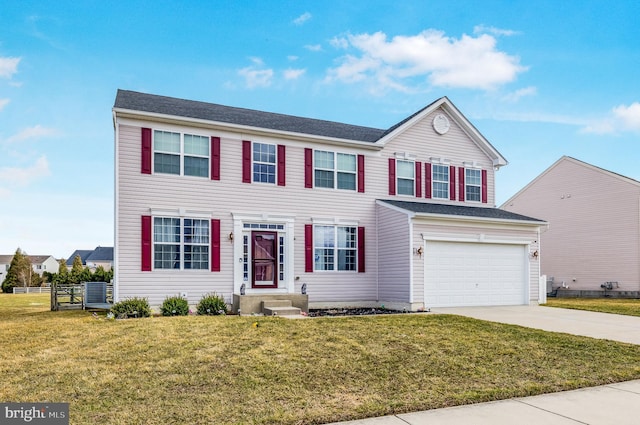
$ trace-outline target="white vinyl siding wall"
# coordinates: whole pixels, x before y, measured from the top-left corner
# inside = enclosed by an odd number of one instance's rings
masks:
[[[387,301],[410,302],[411,257],[412,249],[410,245],[410,229],[409,216],[403,212],[377,205],[378,216],[377,235],[379,241],[377,261],[379,269],[379,299]]]

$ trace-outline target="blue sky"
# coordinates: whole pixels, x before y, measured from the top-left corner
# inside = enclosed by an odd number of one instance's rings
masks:
[[[332,1],[101,1],[4,1],[0,11],[0,253],[13,253],[18,246],[29,254],[68,257],[74,250],[113,245],[113,128],[111,111],[117,88],[362,125],[385,129],[442,96],[448,96],[510,163],[497,173],[497,203],[503,202],[565,154],[640,181],[640,31],[640,2],[634,1]]]

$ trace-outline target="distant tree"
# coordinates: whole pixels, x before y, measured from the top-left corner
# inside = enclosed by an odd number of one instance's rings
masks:
[[[77,284],[77,283],[81,282],[82,277],[81,275],[84,268],[82,264],[82,260],[80,256],[76,255],[74,259],[71,271],[69,275],[69,280],[68,278],[69,283]]]
[[[85,267],[80,273],[79,278],[79,282],[84,282],[91,281],[92,279],[92,274],[89,268],[87,267]]]
[[[32,273],[31,275],[31,279],[29,283],[29,286],[34,287],[38,287],[42,286],[44,282],[44,278],[37,273]]]
[[[56,275],[56,273],[52,273],[48,271],[43,271],[43,276],[42,274],[43,282],[44,283],[49,282],[49,283],[53,282]]]
[[[63,258],[59,262],[58,273],[55,274],[53,279],[52,282],[63,285],[67,283],[68,283],[69,276],[69,272],[67,267],[66,262]]]
[[[20,248],[17,248],[10,265],[5,278],[2,284],[2,290],[6,293],[12,293],[14,287],[19,286],[27,287],[30,284],[33,273],[32,266],[30,261],[26,254],[22,252]]]
[[[107,271],[105,271],[103,265],[102,267],[101,265],[97,267],[92,276],[92,281],[101,282],[107,282],[107,280],[105,280]]]

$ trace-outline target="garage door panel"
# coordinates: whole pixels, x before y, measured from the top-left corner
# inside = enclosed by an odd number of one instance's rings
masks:
[[[428,241],[425,250],[425,304],[429,307],[499,305],[526,304],[527,276],[525,245]]]

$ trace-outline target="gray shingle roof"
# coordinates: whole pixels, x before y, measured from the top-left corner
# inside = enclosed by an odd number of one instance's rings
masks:
[[[113,247],[102,247],[98,246],[85,260],[85,262],[90,261],[113,261]]]
[[[86,258],[94,251],[92,250],[75,250],[71,255],[66,261],[67,266],[72,266],[74,261],[75,257],[79,255],[82,261],[82,264],[85,265],[86,263]]]
[[[469,206],[451,205],[431,203],[390,200],[381,200],[381,201],[408,211],[416,213],[446,215],[472,217],[492,219],[537,222],[544,224],[544,220],[533,218],[510,212],[496,208],[474,207]]]
[[[118,89],[114,108],[184,117],[282,131],[364,142],[374,142],[385,134],[387,130],[308,118],[280,114],[214,104]]]

